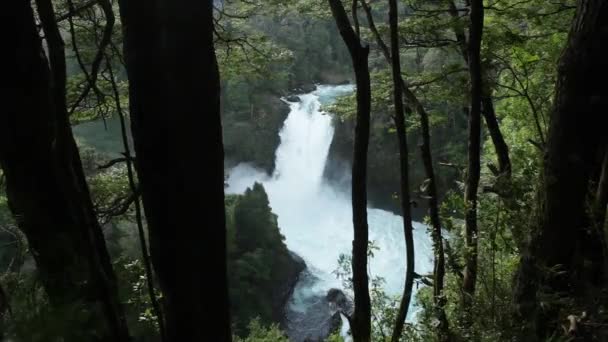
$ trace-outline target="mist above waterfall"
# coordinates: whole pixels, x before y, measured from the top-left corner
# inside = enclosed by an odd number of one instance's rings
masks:
[[[281,143],[276,152],[276,168],[273,174],[269,175],[246,164],[241,164],[230,170],[227,193],[241,193],[255,182],[264,183],[273,212],[278,215],[279,226],[289,249],[301,256],[306,262],[310,275],[313,279],[297,287],[290,305],[295,310],[305,311],[309,304],[306,299],[316,295],[324,295],[331,288],[341,288],[341,282],[332,272],[337,270],[340,253],[350,255],[353,235],[351,202],[349,189],[340,189],[323,181],[323,174],[334,132],[331,114],[321,112],[321,104],[328,104],[338,96],[354,91],[351,85],[337,86],[320,86],[312,93],[300,95],[300,102],[290,103],[291,110],[280,133]],[[379,249],[370,263],[371,277],[379,276],[385,279],[385,291],[390,295],[401,295],[405,275],[405,250],[402,217],[383,210],[368,208],[370,238]],[[416,247],[416,271],[421,274],[432,272],[432,247],[424,225],[414,222],[414,236]]]

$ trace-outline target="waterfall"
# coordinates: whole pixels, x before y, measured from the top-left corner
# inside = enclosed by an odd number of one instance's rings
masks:
[[[279,226],[289,249],[301,256],[307,264],[308,274],[301,279],[289,304],[291,311],[303,314],[316,303],[316,298],[323,296],[331,288],[341,288],[342,283],[332,272],[337,269],[340,254],[350,255],[353,235],[352,212],[349,189],[339,189],[323,181],[323,174],[334,132],[331,114],[321,112],[321,105],[331,103],[336,97],[354,91],[351,85],[336,86],[319,86],[312,93],[300,95],[300,102],[289,103],[291,110],[280,133],[281,142],[276,152],[275,172],[270,176],[246,164],[240,164],[230,171],[227,193],[241,193],[256,181],[264,184],[273,212],[278,215]],[[386,294],[397,296],[401,294],[404,282],[406,261],[402,217],[383,210],[368,208],[370,238],[379,249],[370,263],[370,275],[384,278]],[[420,275],[432,272],[432,245],[423,224],[414,222],[414,236],[416,248],[416,270]]]

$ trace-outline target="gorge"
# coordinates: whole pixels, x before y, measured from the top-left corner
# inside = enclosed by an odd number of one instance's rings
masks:
[[[324,333],[318,324],[329,315],[321,310],[318,304],[331,288],[343,288],[342,283],[334,273],[338,268],[338,260],[341,254],[350,255],[352,236],[352,221],[349,188],[342,188],[324,180],[323,175],[334,130],[331,114],[322,112],[322,106],[329,104],[339,96],[353,92],[352,85],[328,86],[321,85],[313,92],[299,96],[300,102],[289,102],[290,112],[280,133],[281,142],[276,152],[275,171],[270,175],[247,164],[240,164],[229,171],[227,193],[241,193],[256,182],[262,183],[267,191],[273,212],[278,215],[278,222],[288,248],[303,258],[307,265],[286,308],[286,318],[287,332],[293,341],[302,341],[306,338],[318,338]],[[397,296],[402,289],[405,272],[405,253],[401,217],[392,213],[369,207],[368,211],[370,228],[370,240],[378,247],[370,264],[371,277],[379,276],[385,280],[384,289],[389,296]],[[432,247],[424,225],[414,222],[416,247],[416,272],[423,274],[432,272]]]

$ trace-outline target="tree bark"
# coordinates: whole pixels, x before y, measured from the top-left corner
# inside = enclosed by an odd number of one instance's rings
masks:
[[[606,223],[606,215],[608,203],[608,146],[606,146],[602,165],[602,169],[596,193],[595,213],[596,219],[596,225],[601,229],[604,236],[605,236],[604,227]]]
[[[436,309],[437,318],[439,322],[438,331],[438,339],[441,341],[450,341],[449,323],[444,308],[446,301],[443,295],[445,272],[445,256],[442,235],[442,226],[439,214],[438,202],[437,185],[431,150],[431,143],[429,117],[424,107],[413,92],[407,86],[400,74],[399,82],[406,100],[405,107],[406,113],[411,113],[412,110],[410,106],[413,106],[420,118],[421,125],[422,141],[420,148],[426,175],[428,180],[427,193],[429,204],[429,211],[432,228],[432,233],[434,253],[434,279],[433,284],[434,302]],[[392,64],[391,52],[383,40],[375,25],[371,9],[364,0],[361,3],[367,17],[369,27],[376,40],[376,41],[388,64]]]
[[[606,45],[608,38],[608,2],[601,0],[579,0],[565,49],[559,63],[555,98],[552,110],[544,164],[539,227],[526,254],[522,258],[517,277],[515,296],[517,320],[527,323],[521,327],[521,336],[530,336],[543,341],[559,329],[558,312],[561,304],[554,302],[540,310],[539,305],[539,292],[571,296],[583,302],[586,294],[591,294],[588,290],[591,280],[581,278],[589,264],[595,264],[597,260],[585,259],[591,251],[588,247],[589,218],[586,210],[590,176],[593,168],[597,166],[597,155],[606,140],[605,129],[608,123],[606,115],[608,86],[605,80],[608,75],[608,63]]]
[[[223,153],[220,107],[219,75],[213,41],[213,1],[177,0],[124,0],[120,2],[125,38],[125,50],[129,80],[132,131],[144,207],[148,225],[152,260],[164,298],[167,341],[231,341],[228,292],[227,288]]]
[[[475,291],[477,272],[477,236],[478,232],[477,221],[477,197],[480,175],[480,126],[482,91],[482,85],[480,51],[482,38],[484,13],[482,0],[471,0],[471,25],[469,34],[468,55],[471,85],[470,94],[470,109],[468,123],[468,163],[465,187],[465,267],[462,287],[463,307],[465,317],[464,328],[470,328],[472,318],[471,313]]]
[[[362,46],[360,39],[353,30],[344,8],[340,0],[328,0],[334,18],[340,33],[351,55],[356,80],[357,92],[357,113],[354,142],[354,150],[352,172],[352,202],[354,234],[352,258],[353,280],[353,285],[355,300],[354,316],[352,320],[352,331],[355,342],[371,342],[371,305],[370,301],[367,268],[368,233],[367,210],[367,191],[366,187],[367,159],[370,129],[371,91],[368,61],[369,48]]]
[[[51,1],[37,0],[38,12],[47,43],[50,59],[50,68],[41,43],[30,3],[22,1],[9,1],[1,22],[8,22],[11,30],[4,41],[9,43],[9,51],[16,51],[11,60],[16,72],[9,73],[6,109],[0,116],[0,163],[5,173],[9,206],[20,228],[26,236],[37,266],[39,276],[53,307],[61,311],[69,309],[71,314],[83,316],[81,320],[72,320],[63,337],[68,341],[130,341],[123,310],[119,301],[115,278],[101,228],[96,218],[67,114],[65,93],[66,75],[63,43],[56,21]]]
[[[486,85],[482,91],[482,114],[485,120],[497,157],[499,174],[511,179],[511,173],[512,169],[508,145],[507,145],[501,132],[494,108],[493,101],[489,90]]]
[[[393,90],[395,116],[394,117],[397,133],[399,149],[400,178],[401,206],[403,218],[403,226],[406,250],[406,256],[405,284],[391,339],[392,342],[398,342],[401,337],[411,300],[415,269],[413,232],[410,201],[409,176],[409,169],[407,136],[404,111],[401,72],[399,45],[398,16],[398,8],[396,0],[389,0],[389,20],[391,43]]]
[[[510,155],[508,147],[501,132],[494,108],[492,97],[492,91],[486,86],[482,91],[482,114],[484,118],[494,146],[497,157],[499,173],[505,175],[509,179],[511,175],[511,166]],[[465,62],[469,65],[469,48],[464,29],[460,24],[456,23],[452,26],[461,53]],[[460,20],[459,12],[453,0],[449,4],[449,13],[453,20],[457,21]]]

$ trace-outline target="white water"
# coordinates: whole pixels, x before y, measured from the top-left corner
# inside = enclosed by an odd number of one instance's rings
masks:
[[[305,310],[303,299],[313,295],[324,295],[331,288],[341,288],[341,282],[331,273],[337,269],[339,254],[351,254],[353,232],[350,194],[348,189],[337,189],[323,181],[323,174],[334,131],[331,116],[320,111],[321,103],[329,103],[338,96],[352,91],[352,86],[319,86],[314,92],[300,96],[301,102],[290,104],[291,110],[280,133],[281,143],[276,152],[276,169],[272,177],[245,164],[241,164],[230,171],[228,193],[242,193],[256,181],[264,184],[274,213],[278,214],[278,223],[289,249],[301,256],[305,261],[310,271],[318,280],[308,288],[299,287],[291,301],[292,310]],[[379,248],[370,264],[371,275],[383,277],[386,281],[385,290],[389,295],[400,295],[404,284],[406,261],[402,217],[383,210],[368,208],[370,238]],[[414,223],[414,236],[416,247],[416,272],[420,274],[430,273],[432,269],[432,248],[424,224]]]

